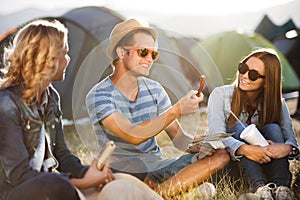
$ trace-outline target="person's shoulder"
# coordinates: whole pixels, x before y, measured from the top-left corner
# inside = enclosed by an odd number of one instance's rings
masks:
[[[10,88],[4,88],[6,89],[1,89],[0,92],[0,101],[4,101],[8,99],[11,99],[11,96],[12,92]]]
[[[213,91],[226,91],[233,90],[235,86],[233,84],[231,85],[226,85],[218,86],[213,89]]]
[[[89,91],[89,93],[94,92],[97,90],[102,90],[102,89],[110,86],[111,84],[110,85],[110,81],[109,77],[107,77],[103,79],[94,85],[93,85]]]
[[[149,87],[154,88],[162,87],[162,86],[159,82],[149,78],[145,77],[141,77],[138,79]]]
[[[94,97],[96,93],[98,95],[101,94],[106,94],[106,95],[112,91],[114,90],[114,86],[110,80],[109,77],[107,77],[105,78],[93,86],[88,92],[86,96],[86,98],[93,97]]]
[[[10,87],[8,88],[7,88],[0,90],[0,110],[6,110],[10,112],[12,112],[13,108],[16,108],[17,106],[17,102],[19,102],[23,101],[23,100],[20,95],[22,94],[16,93],[14,91],[15,87]]]
[[[23,87],[20,86],[22,85],[16,85],[18,86],[13,86],[1,89],[0,92],[0,97],[1,99],[5,99],[12,98],[12,97],[19,98],[21,99],[22,91],[23,91]]]
[[[212,93],[227,94],[232,94],[233,90],[234,92],[235,85],[233,84],[229,85],[225,85],[219,86],[213,89]]]

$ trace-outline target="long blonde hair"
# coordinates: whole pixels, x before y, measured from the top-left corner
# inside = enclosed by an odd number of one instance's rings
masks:
[[[67,34],[68,32],[65,26],[57,20],[47,21],[49,20],[36,20],[26,25],[18,31],[12,43],[9,47],[4,49],[4,63],[7,69],[6,78],[5,82],[0,86],[3,88],[22,84],[24,87],[22,97],[27,104],[32,103],[38,95],[41,95],[41,85],[46,82],[50,82],[49,77],[57,68],[59,59],[58,58],[62,51],[66,48],[67,42]]]
[[[251,57],[255,57],[259,59],[264,63],[265,69],[265,83],[264,88],[261,93],[261,109],[259,115],[259,123],[260,127],[270,123],[276,123],[280,125],[281,121],[282,104],[281,100],[282,96],[281,68],[281,64],[276,52],[273,49],[263,48],[254,51],[242,60],[244,64]],[[232,96],[231,109],[233,113],[239,116],[242,111],[245,107],[247,102],[246,93],[239,89],[238,85],[239,81],[239,77],[237,73],[237,77],[235,83],[236,87],[235,88]],[[229,121],[231,127],[237,120],[230,114]]]

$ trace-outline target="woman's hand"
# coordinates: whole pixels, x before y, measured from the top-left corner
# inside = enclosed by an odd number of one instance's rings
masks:
[[[268,139],[268,143],[271,145],[266,146],[267,151],[271,152],[272,153],[272,157],[270,158],[277,159],[282,158],[287,156],[292,149],[292,146],[288,144],[286,144],[274,143],[273,141],[269,140]]]
[[[253,161],[258,162],[256,163],[262,164],[270,162],[272,157],[274,157],[273,153],[268,150],[267,147],[262,147],[258,145],[254,145],[244,144],[237,150],[237,154],[239,155],[242,155]]]

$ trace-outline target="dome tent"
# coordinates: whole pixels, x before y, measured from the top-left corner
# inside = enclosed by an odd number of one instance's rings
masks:
[[[124,20],[124,18],[116,13],[104,7],[93,7],[83,7],[74,9],[61,16],[62,21],[69,30],[69,52],[71,59],[71,61],[66,71],[65,81],[60,82],[56,82],[53,84],[60,94],[61,98],[61,105],[64,118],[73,119],[74,115],[77,117],[82,117],[86,116],[85,97],[90,88],[96,83],[103,72],[103,67],[101,62],[108,62],[108,58],[104,57],[98,58],[102,61],[97,65],[82,66],[82,63],[93,49],[100,43],[108,39],[111,31],[116,24]],[[75,87],[75,80],[79,86]],[[83,70],[80,68],[86,68]]]
[[[75,79],[77,76],[81,77],[89,71],[94,71],[90,75],[97,76],[98,81],[102,69],[98,66],[92,66],[93,68],[86,71],[79,71],[81,64],[86,57],[100,42],[109,38],[110,32],[115,25],[123,20],[124,18],[116,13],[106,8],[92,6],[90,7],[86,7],[76,8],[58,17],[43,17],[38,19],[52,20],[55,19],[60,21],[68,28],[69,32],[68,36],[69,42],[69,54],[71,58],[71,61],[66,71],[66,76],[64,81],[60,82],[54,82],[53,84],[60,94],[61,98],[61,103],[63,115],[64,118],[72,119],[74,112],[80,115],[85,115],[85,104],[84,102],[86,93],[92,86],[95,82],[89,84],[88,79],[81,79],[81,85],[86,88],[78,88],[76,100],[83,98],[81,105],[75,104],[72,100],[73,87]],[[0,42],[0,53],[2,57],[4,47],[10,43],[16,32],[16,31],[31,21],[35,20],[34,18],[26,23],[22,24],[15,28],[7,34],[5,36]]]
[[[240,60],[247,55],[252,51],[259,48],[272,48],[277,52],[281,62],[282,66],[282,86],[283,92],[297,90],[299,86],[299,80],[295,72],[283,54],[269,41],[259,34],[254,34],[240,33],[236,31],[226,31],[208,37],[200,41],[200,43],[208,52],[220,71],[223,78],[224,84],[228,84],[232,83],[236,73],[237,69],[237,65]]]
[[[96,83],[107,75],[112,71],[110,64],[111,60],[106,55],[106,49],[108,45],[108,39],[111,31],[116,24],[124,20],[125,18],[114,12],[104,7],[99,7],[92,6],[76,8],[58,17],[44,17],[41,19],[56,19],[62,22],[69,29],[69,53],[71,60],[66,71],[65,81],[60,82],[54,82],[53,84],[60,94],[61,98],[61,106],[63,114],[63,118],[70,119],[77,119],[87,117],[85,102],[85,98],[87,93]],[[174,49],[169,43],[169,39],[162,29],[155,27],[159,34],[158,42],[161,53],[160,58],[154,64],[149,77],[160,82],[170,96],[173,103],[183,96],[188,90],[192,89],[183,72],[180,66],[180,62],[174,56]],[[7,35],[0,43],[1,50],[11,40],[16,31]],[[24,25],[20,25],[16,30]]]

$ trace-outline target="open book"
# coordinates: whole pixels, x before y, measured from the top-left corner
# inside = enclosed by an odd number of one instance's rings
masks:
[[[229,137],[235,134],[236,133],[217,133],[219,134],[207,135],[200,136],[193,140],[189,145],[190,146],[194,145],[198,143],[209,143],[214,149],[225,148],[225,147],[221,139]]]

